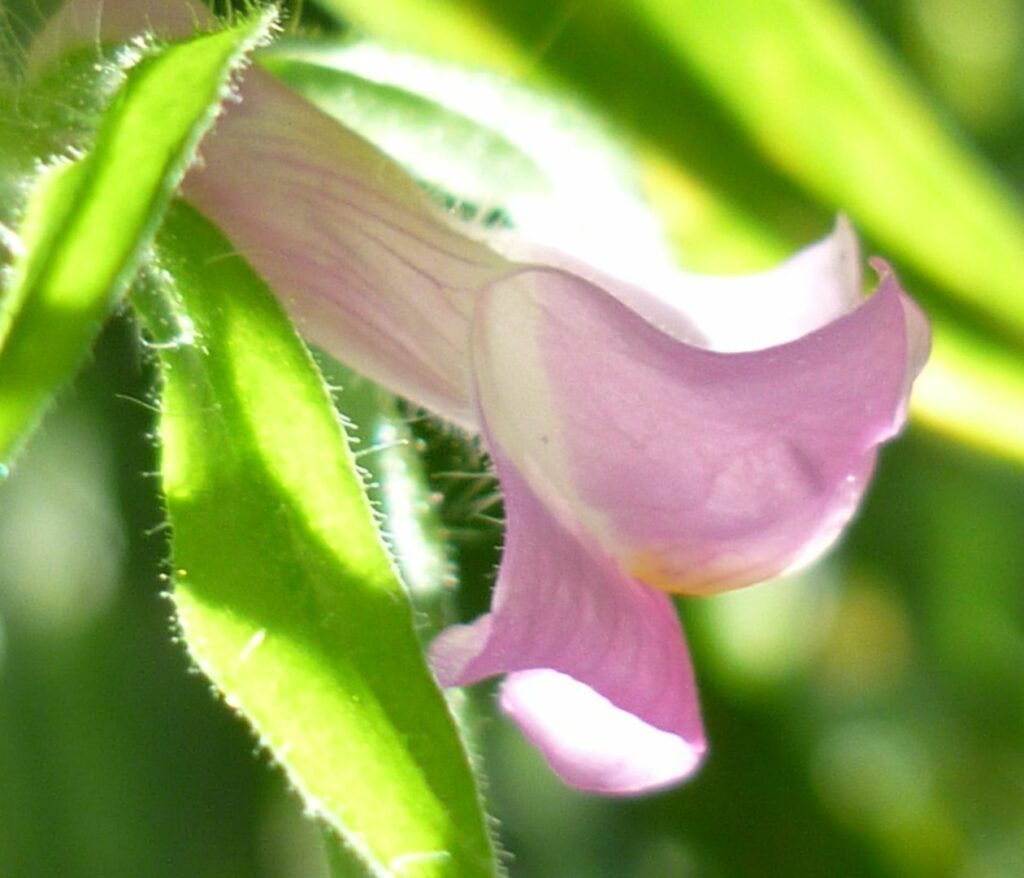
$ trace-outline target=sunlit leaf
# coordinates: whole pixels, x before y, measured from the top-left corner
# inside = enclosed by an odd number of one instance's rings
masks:
[[[477,205],[508,205],[518,199],[549,196],[553,187],[541,168],[505,135],[474,120],[457,108],[449,108],[410,88],[396,75],[414,56],[391,55],[383,58],[379,68],[369,70],[358,64],[352,47],[313,47],[292,41],[261,55],[260,64],[294,88],[322,110],[369,139],[421,179],[442,187],[455,198],[473,198]],[[430,65],[423,59],[419,72],[422,77]],[[391,77],[374,76],[389,72]],[[385,67],[391,59],[391,71]]]
[[[1019,339],[1024,340],[1024,209],[1005,184],[956,135],[941,124],[911,80],[862,21],[838,0],[794,0],[769,5],[758,0],[727,0],[710,4],[692,0],[641,0],[634,5],[677,51],[680,70],[694,69],[775,164],[830,205],[840,206],[894,258],[899,257],[964,301],[1014,328]]]
[[[738,270],[770,261],[773,252],[744,240],[752,227],[778,243],[778,250],[804,243],[829,228],[833,216],[778,172],[764,166],[755,144],[694,78],[683,71],[659,32],[638,17],[632,5],[622,0],[595,0],[589,3],[549,3],[539,0],[511,3],[488,0],[402,0],[403,15],[393,15],[391,7],[369,0],[319,0],[319,4],[374,36],[439,57],[498,72],[512,81],[554,89],[564,100],[586,104],[611,118],[640,154],[644,165],[652,164],[663,170],[667,163],[683,171],[690,184],[684,190],[687,221],[670,229],[690,266]],[[727,245],[739,236],[743,240],[744,264]],[[729,258],[717,263],[709,261],[704,245]],[[495,45],[501,47],[491,53],[480,50]]]
[[[433,495],[428,484],[421,453],[422,449],[407,418],[401,414],[398,397],[319,351],[314,350],[316,364],[332,393],[336,409],[341,413],[350,445],[364,477],[363,481],[370,502],[380,515],[379,523],[386,542],[392,551],[413,606],[417,632],[424,644],[454,619],[450,600],[454,594],[455,577],[437,508],[437,497]]]
[[[912,410],[923,424],[993,454],[1024,463],[1024,363],[1020,355],[993,344],[939,316],[934,321],[934,352],[931,363],[919,379],[912,402]]]
[[[50,399],[76,368],[102,321],[131,278],[171,193],[179,182],[203,133],[214,119],[232,73],[253,45],[264,39],[275,17],[268,12],[245,20],[229,29],[149,52],[130,72],[102,119],[89,152],[75,161],[59,160],[40,174],[21,223],[6,249],[14,251],[14,261],[0,303],[0,460],[9,458]]]
[[[173,534],[175,598],[180,624],[193,657],[233,706],[249,720],[311,809],[341,832],[349,851],[363,862],[367,874],[406,876],[485,876],[494,872],[493,854],[470,767],[444,700],[428,670],[414,632],[409,604],[379,537],[339,421],[318,370],[271,293],[212,226],[182,205],[170,211],[157,247],[169,275],[136,298],[158,350],[164,374],[161,426],[163,483]]]
[[[641,181],[621,141],[605,123],[563,95],[523,88],[500,77],[366,41],[357,44],[285,41],[260,55],[260,63],[330,115],[363,135],[433,189],[448,197],[455,215],[479,227],[513,226],[518,237],[568,252],[614,274],[627,274],[637,265],[653,272],[673,261],[659,220],[641,198]]]
[[[476,8],[480,5],[448,0],[433,2],[422,0],[393,0],[387,4],[356,0],[320,0],[320,5],[348,24],[421,51],[432,52],[444,45],[447,56],[466,64],[510,70],[520,67],[524,61],[520,45],[491,20],[489,10]]]

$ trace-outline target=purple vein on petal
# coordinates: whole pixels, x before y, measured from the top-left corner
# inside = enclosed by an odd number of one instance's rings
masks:
[[[290,309],[305,334],[350,365],[394,390],[466,426],[474,426],[469,396],[469,330],[475,292],[513,269],[511,264],[482,244],[454,230],[410,179],[385,156],[261,71],[251,70],[242,85],[239,104],[229,107],[201,148],[202,162],[185,180],[184,194],[221,226],[236,247],[259,270]]]

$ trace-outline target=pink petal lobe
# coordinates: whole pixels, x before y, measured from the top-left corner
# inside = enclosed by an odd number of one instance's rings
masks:
[[[81,46],[97,46],[100,42],[123,43],[144,34],[155,34],[162,38],[170,39],[188,36],[209,25],[215,20],[201,0],[72,0],[62,6],[33,41],[28,58],[28,70],[35,75],[58,59],[62,53]]]
[[[678,341],[721,352],[753,351],[783,344],[810,333],[854,309],[862,299],[859,243],[851,224],[842,215],[828,235],[771,269],[753,274],[727,275],[696,274],[661,265],[637,265],[630,281],[608,274],[574,256],[506,235],[494,235],[489,241],[499,252],[524,264],[560,269],[598,286],[657,329]]]
[[[609,794],[636,794],[674,783],[693,772],[706,749],[691,664],[671,600],[627,577],[584,538],[564,526],[539,500],[514,468],[496,453],[506,503],[507,539],[491,613],[470,625],[448,629],[432,644],[431,658],[442,685],[466,685],[497,674],[508,673],[501,696],[502,705],[545,755],[553,769],[567,782],[582,789]]]
[[[857,237],[848,220],[841,216],[829,234],[772,269],[752,274],[729,276],[682,274],[672,279],[671,286],[657,286],[657,294],[667,303],[686,312],[705,340],[700,346],[723,353],[747,352],[785,344],[817,330],[856,308],[862,299],[861,255]]]
[[[890,273],[875,294],[854,310],[795,341],[753,352],[727,354],[696,348],[663,332],[604,290],[568,273],[539,269],[495,284],[485,293],[477,310],[474,352],[480,406],[493,438],[541,499],[562,521],[573,521],[632,575],[663,590],[703,594],[754,583],[811,560],[832,542],[855,511],[873,468],[877,447],[902,426],[910,385],[928,351],[927,325]]]
[[[383,154],[268,75],[254,68],[246,74],[238,103],[229,107],[201,146],[201,163],[185,178],[184,195],[219,226],[289,308],[302,333],[351,366],[392,389],[464,425],[472,425],[468,371],[470,318],[475,290],[509,271],[509,264],[483,245],[453,230],[429,204],[413,181]]]

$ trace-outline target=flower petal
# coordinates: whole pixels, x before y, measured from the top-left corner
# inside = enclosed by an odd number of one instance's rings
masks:
[[[157,34],[164,39],[187,36],[212,23],[213,17],[200,0],[69,0],[47,22],[40,34],[33,40],[28,58],[29,73],[37,74],[66,51],[79,46],[95,46],[102,41],[113,43],[127,42],[143,34]]]
[[[724,353],[754,351],[790,342],[818,329],[854,309],[862,299],[861,255],[857,237],[848,220],[840,215],[832,232],[821,240],[803,249],[775,268],[754,274],[730,276],[679,274],[670,284],[657,287],[658,294],[664,301],[687,314],[706,340],[701,347]]]
[[[671,599],[628,578],[584,536],[572,532],[552,515],[512,465],[502,459],[498,450],[496,460],[504,492],[507,521],[507,539],[491,613],[472,624],[448,629],[432,645],[432,659],[442,685],[466,685],[492,675],[511,672],[503,687],[502,703],[563,779],[580,788],[610,794],[634,794],[676,782],[696,769],[705,749],[692,669]]]
[[[852,312],[796,341],[755,352],[725,355],[683,344],[646,321],[600,288],[563,271],[531,270],[492,286],[481,298],[475,318],[475,367],[481,411],[494,440],[542,500],[563,521],[574,521],[633,575],[658,588],[685,593],[708,593],[764,580],[813,557],[831,543],[854,512],[873,468],[877,446],[895,433],[904,421],[907,392],[929,346],[926,323],[889,273],[877,293]]]
[[[862,299],[859,242],[847,218],[840,216],[830,234],[768,271],[739,275],[707,275],[690,273],[657,263],[635,266],[638,273],[630,282],[606,273],[572,255],[516,238],[509,234],[493,236],[490,242],[498,251],[520,263],[561,269],[595,284],[664,333],[681,342],[720,352],[752,351],[783,344],[814,331],[855,308]]]
[[[509,264],[487,247],[453,230],[439,212],[434,211],[411,179],[380,152],[265,73],[255,69],[247,72],[238,103],[226,112],[201,147],[202,165],[191,172],[184,183],[185,196],[216,222],[286,304],[304,334],[348,364],[394,390],[464,425],[473,424],[468,393],[469,331],[474,292],[509,270]]]

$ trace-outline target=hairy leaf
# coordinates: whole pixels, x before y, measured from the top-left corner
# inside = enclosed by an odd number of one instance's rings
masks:
[[[406,596],[378,534],[341,425],[313,360],[268,289],[212,226],[184,205],[172,209],[158,243],[166,276],[136,297],[159,353],[164,375],[161,426],[163,483],[173,534],[175,600],[180,624],[191,654],[232,705],[248,719],[313,811],[339,830],[349,851],[374,876],[484,876],[494,871],[493,853],[472,774],[446,703],[424,662]]]
[[[55,161],[39,175],[22,220],[7,249],[15,251],[0,306],[0,461],[12,455],[57,389],[69,378],[86,352],[100,324],[132,278],[166,204],[192,158],[198,142],[215,117],[233,72],[243,62],[248,50],[265,37],[275,18],[270,12],[243,20],[233,28],[150,51],[133,67],[102,118],[90,150],[79,159]]]

